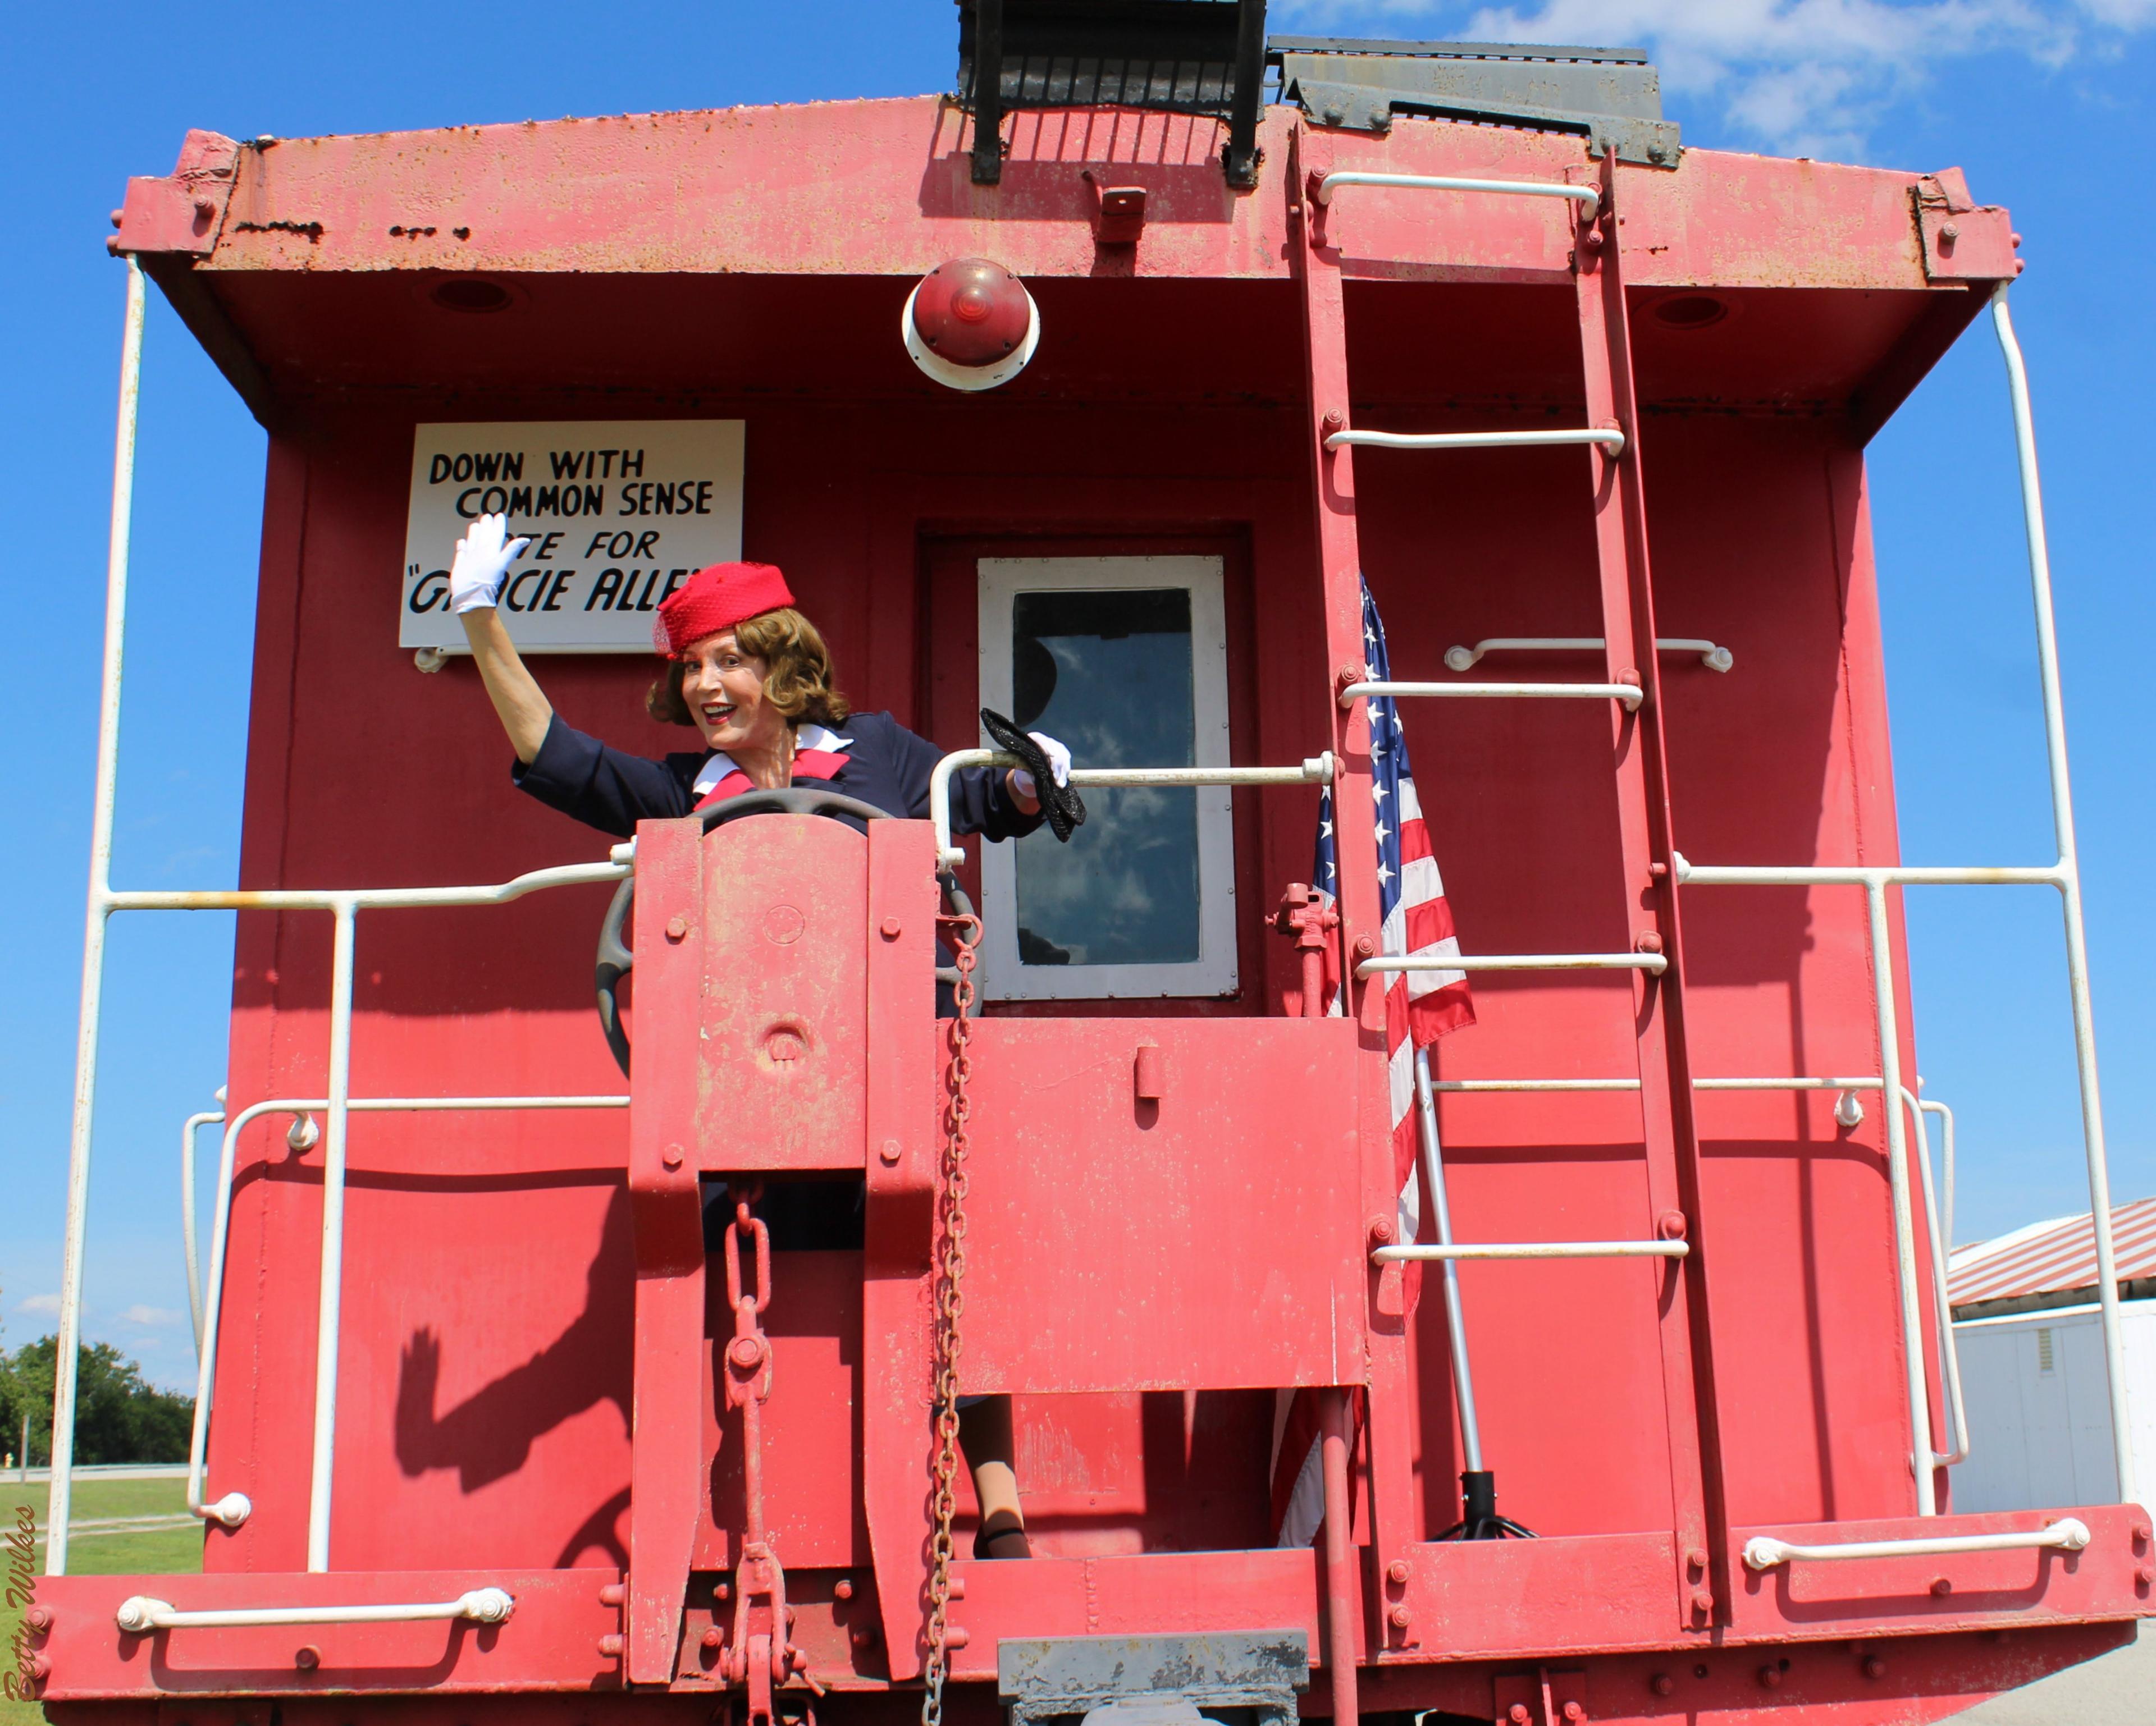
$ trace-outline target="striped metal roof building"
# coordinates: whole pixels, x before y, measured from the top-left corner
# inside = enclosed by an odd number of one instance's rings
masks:
[[[2087,1213],[2039,1223],[1955,1252],[1949,1259],[1949,1300],[1953,1309],[2095,1288],[2097,1278],[2092,1216]],[[2156,1276],[2156,1197],[2115,1206],[2112,1211],[2117,1275],[2121,1283]]]

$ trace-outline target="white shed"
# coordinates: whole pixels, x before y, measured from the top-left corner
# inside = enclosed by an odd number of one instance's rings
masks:
[[[1969,1457],[1952,1470],[1952,1508],[1961,1512],[2049,1508],[2113,1501],[2118,1495],[2089,1216],[2085,1214],[2036,1225],[1953,1253],[1949,1263],[1949,1286],[1970,1442]],[[2143,1200],[2112,1211],[2134,1464],[2141,1497],[2156,1496],[2156,1200]]]

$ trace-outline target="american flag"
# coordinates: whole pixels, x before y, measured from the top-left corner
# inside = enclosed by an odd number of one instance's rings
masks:
[[[1456,955],[1460,950],[1409,764],[1409,750],[1394,699],[1381,696],[1367,699],[1382,930],[1379,950],[1383,955]],[[1423,1216],[1414,1096],[1414,1054],[1448,1032],[1476,1022],[1466,974],[1455,970],[1388,972],[1384,997],[1392,1140],[1399,1211],[1396,1240],[1420,1240]],[[1273,1486],[1274,1524],[1281,1546],[1307,1545],[1322,1519],[1317,1398],[1306,1390],[1291,1399],[1276,1451]],[[1322,796],[1314,883],[1330,897],[1337,893],[1337,867],[1330,787]],[[1383,626],[1366,582],[1361,593],[1366,657],[1370,681],[1388,681],[1391,675]],[[1332,1012],[1341,1011],[1337,978],[1330,978]]]

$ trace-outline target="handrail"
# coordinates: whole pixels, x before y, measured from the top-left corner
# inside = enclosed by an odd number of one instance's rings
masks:
[[[1950,1302],[1947,1246],[1943,1237],[1931,1164],[1931,1149],[1921,1101],[1915,1092],[1904,1086],[1900,1095],[1917,1134],[1917,1161],[1932,1265],[1935,1324],[1945,1391],[1952,1448],[1943,1452],[1931,1447],[1933,1465],[1953,1466],[1967,1460],[1972,1447],[1964,1400],[1956,1336],[1953,1329]]]
[[[222,1293],[238,1136],[255,1120],[269,1114],[291,1114],[298,1121],[311,1120],[312,1111],[329,1109],[329,1099],[268,1099],[247,1106],[232,1117],[222,1138],[213,1232],[208,1318],[200,1346],[185,1501],[191,1514],[230,1529],[244,1524],[254,1508],[247,1494],[234,1491],[212,1503],[206,1502],[203,1478],[222,1309]],[[418,1112],[627,1108],[630,1099],[616,1093],[568,1095],[346,1099],[346,1109],[357,1112]],[[325,1167],[324,1256],[341,1255],[341,1207],[326,1202],[326,1188],[332,1177],[341,1189],[345,1170],[341,1160],[333,1171]],[[322,1330],[334,1340],[341,1330],[341,1283],[326,1289],[329,1298],[320,1321]],[[333,1455],[336,1411],[333,1396],[326,1410],[316,1407],[317,1443],[322,1443],[321,1425],[329,1426],[326,1442]],[[334,1243],[329,1237],[333,1222],[341,1236]],[[328,1506],[323,1502],[321,1519],[326,1531]],[[311,1534],[315,1519],[314,1501],[311,1500]]]
[[[2129,1417],[2107,1160],[2095,1045],[2076,838],[2067,761],[2046,535],[2025,366],[2008,309],[2008,283],[2000,282],[1991,296],[1993,320],[2008,376],[2035,630],[2058,868],[2088,1184],[2118,1493],[2121,1502],[2138,1502],[2132,1429]]]
[[[324,910],[336,913],[364,909],[480,906],[510,903],[534,892],[558,887],[615,882],[634,872],[630,863],[609,861],[530,870],[501,883],[485,885],[385,888],[348,889],[224,889],[192,891],[108,890],[100,896],[107,910],[202,909]]]
[[[1661,1240],[1507,1243],[1417,1243],[1383,1246],[1370,1252],[1373,1262],[1464,1260],[1573,1259],[1652,1257],[1681,1258],[1688,1255],[1690,1244],[1682,1239]]]
[[[1887,1146],[1912,1438],[1941,1463],[1958,1462],[1968,1454],[1968,1432],[1959,1400],[1958,1365],[1944,1285],[1943,1252],[1920,1100],[1902,1083],[1895,982],[1887,901],[1888,888],[1911,885],[2046,885],[2059,890],[2066,909],[2070,989],[2082,1083],[2085,1147],[2098,1255],[2099,1299],[2105,1334],[2113,1453],[2121,1502],[2135,1502],[2131,1433],[2126,1417],[2123,1345],[2118,1331],[2115,1257],[2111,1257],[2108,1172],[2095,1077],[2092,1021],[2087,994],[2085,934],[2080,921],[2078,869],[2070,852],[2053,865],[1994,866],[1838,865],[1810,866],[1701,865],[1673,851],[1673,874],[1681,885],[1860,886],[1865,891],[1871,931],[1875,1013],[1882,1054],[1883,1086],[1904,1099],[1922,1145],[1920,1185],[1933,1244],[1935,1298],[1944,1329],[1941,1363],[1953,1416],[1953,1450],[1942,1453],[1932,1448],[1928,1388],[1926,1385],[1904,1109],[1887,1110]],[[2046,691],[2056,695],[2056,641],[2050,630],[2047,576],[2040,581],[2046,602],[2038,610],[2040,653],[2051,666]],[[1918,1515],[1936,1514],[1936,1494],[1931,1467],[1915,1470]],[[2055,700],[2046,704],[2047,727],[2056,718]]]
[[[116,1623],[123,1632],[138,1635],[168,1629],[290,1626],[325,1623],[373,1623],[462,1619],[494,1626],[507,1621],[514,1613],[515,1598],[500,1587],[488,1586],[467,1591],[455,1601],[435,1603],[367,1605],[181,1611],[163,1600],[138,1595],[128,1597],[116,1611]]]
[[[116,808],[117,754],[146,291],[140,261],[131,252],[126,258],[126,298],[109,536],[98,737],[74,1085],[71,1119],[60,1309],[58,1322],[46,1565],[49,1575],[64,1574],[71,1510],[71,1482],[92,1124],[107,916],[102,900],[109,883]]]
[[[1344,186],[1450,190],[1497,194],[1512,194],[1567,198],[1590,205],[1599,203],[1600,193],[1598,187],[1565,183],[1413,175],[1353,171],[1328,172],[1319,180],[1313,196],[1318,204],[1330,204],[1335,188]]]
[[[1794,1561],[1823,1561],[1933,1555],[2030,1549],[2082,1549],[2091,1542],[2090,1530],[2080,1519],[2067,1516],[2036,1530],[1973,1535],[1804,1545],[1768,1536],[1756,1536],[1747,1542],[1742,1556],[1747,1567],[1757,1572]]]
[[[192,1327],[198,1358],[203,1344],[203,1303],[199,1271],[196,1223],[195,1160],[195,1135],[201,1126],[224,1122],[225,1088],[221,1086],[215,1091],[218,1109],[190,1114],[182,1126],[180,1145],[182,1233]]]
[[[1956,1185],[1955,1119],[1951,1108],[1944,1103],[1919,1096],[1919,1108],[1924,1112],[1939,1114],[1943,1124],[1943,1233],[1944,1243],[1949,1253],[1953,1251]],[[1923,1082],[1920,1076],[1917,1082],[1920,1094]]]
[[[1069,781],[1075,786],[1227,786],[1332,783],[1336,765],[1330,750],[1294,766],[1121,768],[1072,768]],[[983,748],[948,752],[938,761],[931,775],[928,798],[939,868],[956,868],[965,862],[965,852],[952,843],[948,797],[950,775],[960,768],[978,766],[1024,766],[1024,763],[1016,755]]]
[[[1491,652],[1603,651],[1607,646],[1604,638],[1489,638],[1468,645],[1454,645],[1442,655],[1447,668],[1458,672],[1467,671]],[[1733,668],[1732,650],[1705,639],[1658,638],[1655,644],[1659,652],[1697,653],[1707,669],[1725,673]]]
[[[2064,865],[1979,866],[1830,865],[1825,866],[1697,865],[1679,852],[1671,854],[1679,884],[1718,885],[1843,885],[1884,888],[1902,885],[2049,885],[2063,889],[2066,884]]]
[[[1589,953],[1533,955],[1377,955],[1358,963],[1355,974],[1364,978],[1383,972],[1448,971],[1532,971],[1573,970],[1634,970],[1659,975],[1667,969],[1667,956],[1658,953],[1634,952],[1613,954]]]
[[[1630,711],[1636,710],[1645,696],[1642,689],[1633,684],[1547,682],[1446,684],[1388,680],[1357,681],[1342,686],[1337,699],[1342,709],[1350,706],[1356,699],[1373,696],[1397,698],[1540,699],[1616,699]]]

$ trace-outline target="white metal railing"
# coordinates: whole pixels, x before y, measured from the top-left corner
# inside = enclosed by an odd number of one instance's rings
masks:
[[[2046,885],[2060,893],[2108,1394],[2111,1433],[2119,1502],[2135,1502],[2137,1493],[2125,1371],[2108,1171],[2088,979],[2085,923],[2065,735],[2049,559],[2025,365],[2010,321],[2007,284],[2000,284],[1991,296],[1991,315],[2007,371],[2022,499],[2057,863],[2034,867],[1735,867],[1696,865],[1673,854],[1676,879],[1684,885],[1860,886],[1866,893],[1871,933],[1872,986],[1885,1085],[1897,1095],[1903,1091],[1887,894],[1891,888],[1913,885]],[[1917,1276],[1903,1109],[1889,1108],[1887,1141],[1912,1435],[1917,1439],[1929,1431],[1918,1319]],[[1918,1514],[1937,1513],[1932,1470],[1915,1470]]]
[[[1370,1253],[1373,1262],[1583,1259],[1650,1257],[1679,1258],[1687,1256],[1690,1249],[1686,1241],[1666,1240],[1461,1244],[1455,1242],[1398,1244],[1378,1247]]]
[[[1694,1078],[1694,1090],[1722,1092],[1833,1090],[1838,1093],[1835,1118],[1845,1128],[1860,1124],[1865,1115],[1856,1093],[1881,1088],[1881,1081],[1876,1078],[1800,1077],[1790,1078]],[[1604,1078],[1450,1080],[1433,1082],[1433,1091],[1444,1093],[1638,1092],[1641,1087],[1638,1078]]]
[[[2087,1547],[2092,1533],[2080,1519],[2067,1516],[2038,1529],[1971,1535],[1802,1545],[1768,1536],[1756,1536],[1747,1542],[1743,1554],[1745,1565],[1757,1572],[1794,1561],[1827,1561],[1952,1554],[2013,1549],[2049,1549],[2077,1551]]]
[[[226,1119],[223,1109],[227,1091],[221,1085],[215,1093],[218,1107],[213,1110],[199,1112],[187,1117],[181,1129],[180,1150],[182,1242],[192,1332],[199,1360],[203,1344],[204,1313],[197,1243],[196,1217],[195,1145],[197,1131],[203,1126],[222,1124]]]
[[[1603,651],[1607,644],[1604,638],[1490,638],[1469,645],[1452,645],[1442,657],[1449,669],[1461,673],[1471,668],[1486,654],[1495,652],[1542,652]],[[1657,638],[1656,645],[1659,652],[1697,653],[1707,669],[1725,673],[1733,668],[1733,653],[1727,648],[1702,638]]]
[[[1334,759],[1329,751],[1294,766],[1184,766],[1144,768],[1072,768],[1070,784],[1080,787],[1259,786],[1277,785],[1331,785],[1334,776]],[[1024,763],[1016,755],[986,749],[973,749],[944,754],[932,771],[928,797],[939,868],[955,868],[965,862],[965,852],[952,844],[948,802],[950,775],[962,768],[980,766],[1024,766]]]
[[[1919,1108],[1924,1113],[1938,1114],[1942,1122],[1942,1183],[1943,1233],[1944,1243],[1950,1255],[1954,1247],[1954,1224],[1956,1165],[1954,1119],[1951,1108],[1944,1103],[1922,1097],[1923,1080],[1918,1077]]]
[[[1438,177],[1353,171],[1328,172],[1321,178],[1314,193],[1316,202],[1329,205],[1336,189],[1343,186],[1457,191],[1494,194],[1512,194],[1569,199],[1589,205],[1599,203],[1600,193],[1594,187],[1557,182]]]
[[[495,1626],[508,1621],[514,1613],[515,1598],[500,1587],[489,1586],[467,1591],[454,1601],[434,1603],[363,1605],[181,1611],[163,1600],[139,1595],[128,1597],[116,1611],[116,1622],[121,1631],[138,1635],[168,1629],[262,1626],[464,1620]]]
[[[312,1112],[330,1110],[331,1099],[266,1099],[234,1114],[222,1138],[212,1239],[208,1314],[200,1348],[186,1494],[187,1509],[199,1519],[238,1528],[251,1513],[251,1500],[237,1490],[209,1503],[203,1478],[219,1336],[223,1283],[238,1138],[248,1125],[266,1114],[290,1114],[295,1124],[287,1142],[301,1153],[322,1141],[320,1134],[298,1131],[302,1124],[312,1127]],[[484,1112],[627,1108],[630,1099],[626,1094],[573,1094],[570,1095],[425,1098],[347,1098],[344,1106],[352,1112]],[[341,1263],[343,1162],[340,1158],[331,1168],[326,1160],[322,1236],[323,1262]],[[331,1503],[325,1465],[310,1500],[310,1569],[326,1569]],[[324,1274],[318,1319],[318,1356],[325,1347],[334,1354],[341,1332],[341,1275],[334,1281]],[[314,1430],[316,1456],[334,1458],[336,1415],[333,1374],[324,1403],[319,1375]],[[318,1566],[311,1560],[318,1529],[325,1562]]]
[[[1578,699],[1619,701],[1629,711],[1635,711],[1644,699],[1643,689],[1634,684],[1547,682],[1467,683],[1448,684],[1387,679],[1356,682],[1342,687],[1337,699],[1343,708],[1362,697],[1485,699]]]
[[[318,1336],[308,1553],[310,1570],[326,1570],[337,1360],[336,1325],[341,1273],[342,1199],[348,1113],[355,920],[360,909],[498,904],[547,888],[618,880],[633,871],[625,862],[582,864],[534,871],[493,885],[344,889],[125,891],[110,885],[146,285],[138,260],[126,259],[126,292],[108,553],[97,755],[68,1181],[48,1520],[47,1572],[64,1575],[67,1560],[85,1237],[107,924],[115,912],[131,910],[321,910],[334,917],[327,1093],[321,1298],[325,1322]],[[205,1299],[204,1353],[213,1334]]]
[[[1935,1315],[1952,1448],[1943,1451],[1931,1444],[1928,1452],[1934,1465],[1953,1466],[1968,1459],[1970,1444],[1948,1291],[1947,1247],[1933,1184],[1929,1139],[1919,1111],[1935,1113],[1952,1121],[1947,1104],[1922,1099],[1905,1088],[1901,1093],[1918,1134],[1918,1163],[1931,1252]],[[1858,1093],[1883,1089],[1883,1080],[1876,1077],[1806,1076],[1803,1077],[1694,1078],[1691,1087],[1699,1092],[1835,1091],[1835,1118],[1845,1127],[1855,1127],[1864,1119]],[[1638,1078],[1496,1079],[1434,1080],[1429,1076],[1425,1056],[1417,1074],[1418,1093],[1635,1093],[1642,1088]],[[1622,1250],[1604,1252],[1589,1247],[1573,1252],[1544,1248],[1462,1247],[1441,1238],[1440,1243],[1381,1249],[1372,1255],[1378,1259],[1439,1259],[1620,1256],[1626,1252],[1661,1252],[1671,1257],[1683,1257],[1683,1242],[1610,1243]],[[1422,1129],[1426,1141],[1435,1142],[1435,1115]],[[1433,1183],[1441,1177],[1441,1165],[1433,1164],[1430,1177]],[[1928,1440],[1932,1429],[1928,1418],[1922,1431]]]
[[[1917,1162],[1930,1252],[1935,1321],[1952,1448],[1942,1452],[1933,1443],[1930,1452],[1933,1465],[1953,1466],[1967,1460],[1970,1445],[1958,1362],[1958,1340],[1953,1325],[1948,1266],[1948,1245],[1944,1240],[1933,1174],[1929,1135],[1923,1119],[1924,1108],[1917,1093],[1905,1086],[1900,1095],[1917,1135]]]
[[[1659,976],[1668,967],[1666,956],[1658,953],[1633,952],[1528,955],[1378,955],[1358,962],[1355,973],[1360,979],[1385,972],[1451,971],[1537,971],[1575,970],[1637,971]]]

